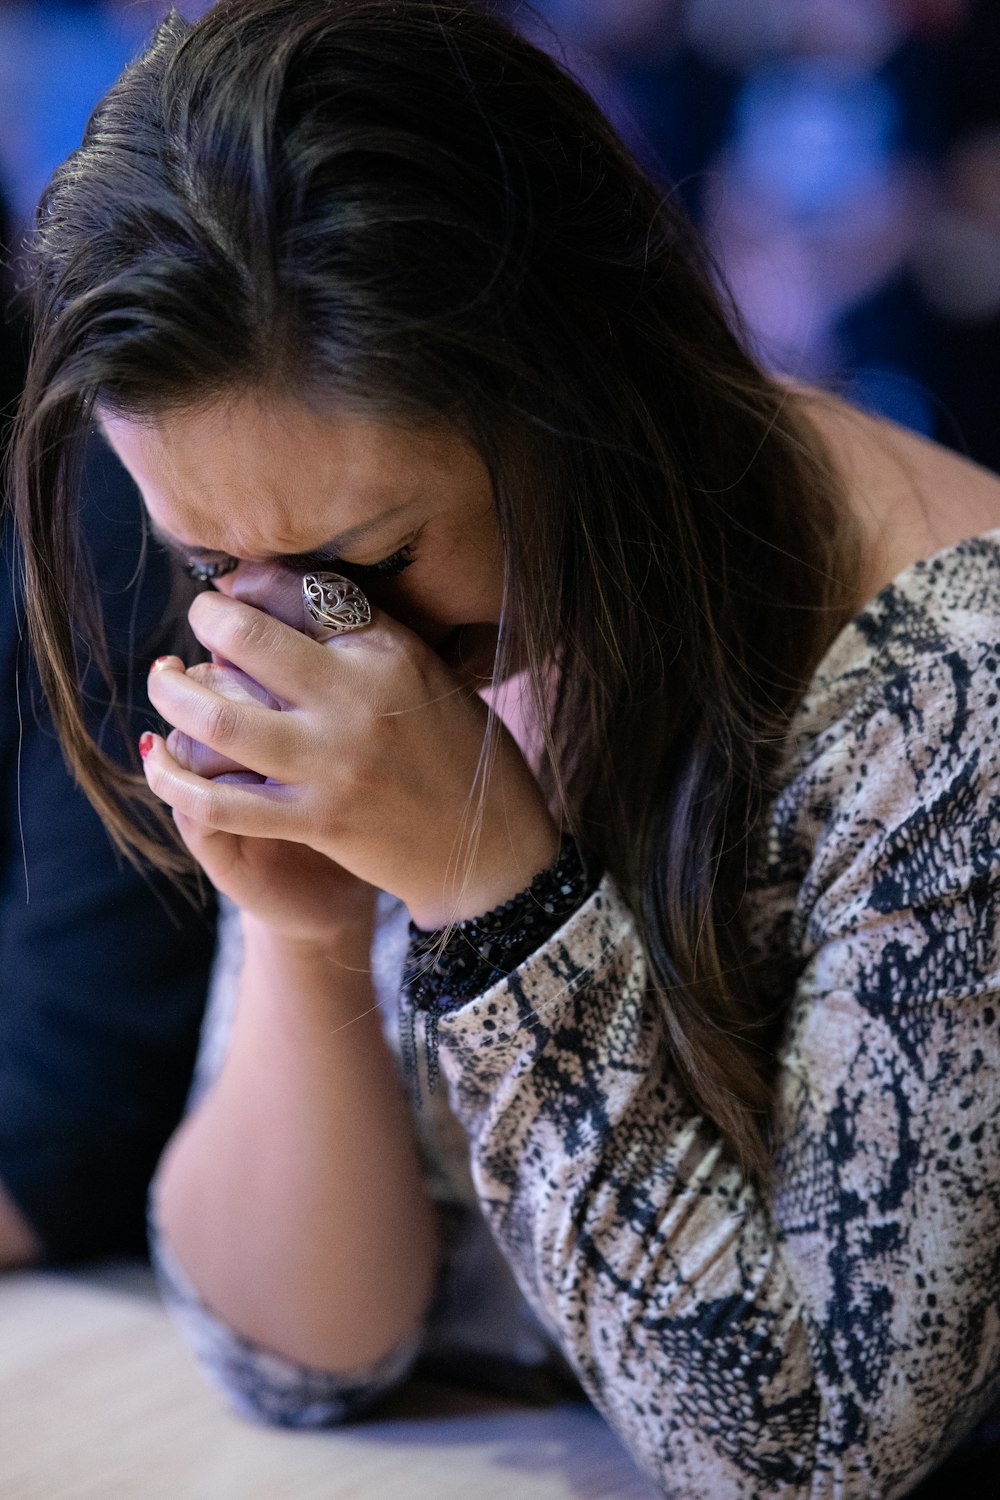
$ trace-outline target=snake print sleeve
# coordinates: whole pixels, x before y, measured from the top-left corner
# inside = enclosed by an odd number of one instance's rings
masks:
[[[791,1009],[777,1094],[775,1181],[764,1195],[745,1182],[712,1128],[681,1093],[631,915],[609,880],[510,976],[436,1021],[441,1069],[468,1134],[479,1202],[526,1296],[559,1340],[588,1392],[666,1495],[681,1500],[901,1497],[969,1430],[1000,1393],[1000,803],[995,765],[1000,695],[995,602],[1000,550],[953,550],[951,573],[914,570],[910,590],[891,589],[845,634],[796,727],[788,779],[763,832],[751,901],[757,929]],[[978,583],[993,589],[979,613],[966,607]]]

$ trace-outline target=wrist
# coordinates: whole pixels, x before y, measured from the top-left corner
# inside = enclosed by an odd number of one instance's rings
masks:
[[[349,916],[343,916],[321,933],[299,933],[274,926],[261,918],[245,911],[241,913],[245,952],[266,963],[277,961],[299,967],[318,964],[368,968],[374,927],[374,905],[376,892],[372,889],[368,900]]]
[[[500,838],[491,842],[481,838],[466,869],[447,884],[408,899],[406,903],[412,923],[423,931],[435,930],[482,915],[512,899],[528,887],[536,876],[556,860],[560,847],[560,833],[546,810],[529,833],[515,844],[506,825]]]
[[[604,873],[602,859],[582,846],[569,834],[560,843],[558,856],[514,897],[479,916],[461,920],[448,934],[411,927],[409,947],[402,984],[414,1009],[437,1014],[460,1005],[504,979],[557,932],[596,890]]]

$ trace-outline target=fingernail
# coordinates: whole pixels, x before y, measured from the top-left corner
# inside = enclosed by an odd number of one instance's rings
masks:
[[[154,746],[154,735],[148,731],[142,734],[138,743],[139,753],[144,761]]]
[[[150,668],[150,673],[162,670],[173,658],[169,655],[162,655],[154,660]]]

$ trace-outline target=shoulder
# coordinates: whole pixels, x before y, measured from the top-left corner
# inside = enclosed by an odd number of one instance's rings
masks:
[[[1000,527],[1000,477],[956,451],[885,419],[854,407],[826,392],[799,390],[804,413],[823,442],[854,524],[859,548],[858,606],[876,595],[921,559],[928,559],[964,541]]]
[[[821,741],[838,725],[852,720],[860,726],[881,702],[891,705],[905,682],[908,692],[929,707],[940,701],[939,686],[952,673],[958,678],[1000,648],[1000,533],[999,529],[964,539],[906,567],[839,633],[819,665],[792,726],[793,739],[803,742],[815,737]]]

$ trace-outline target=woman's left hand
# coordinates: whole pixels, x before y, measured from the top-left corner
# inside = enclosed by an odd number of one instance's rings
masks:
[[[176,811],[211,829],[252,837],[288,840],[309,846],[366,882],[402,898],[416,924],[429,929],[484,912],[515,894],[555,857],[559,837],[540,790],[511,736],[498,725],[494,755],[483,755],[488,711],[420,637],[377,610],[371,625],[320,643],[252,606],[214,591],[197,596],[190,609],[191,628],[205,647],[258,682],[281,707],[229,699],[170,663],[150,677],[149,695],[159,714],[184,734],[267,779],[259,785],[207,779],[181,766],[162,743],[144,765],[150,788]]]

